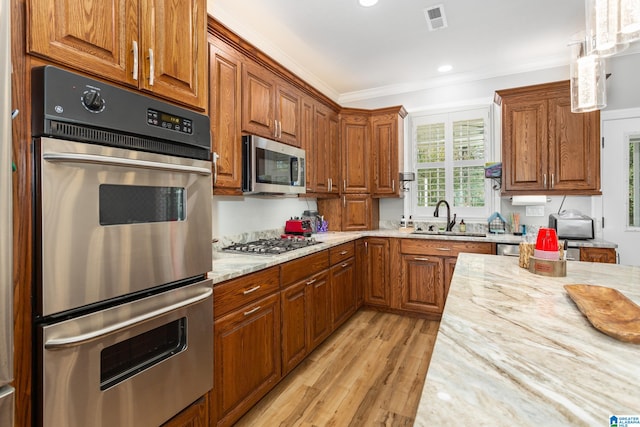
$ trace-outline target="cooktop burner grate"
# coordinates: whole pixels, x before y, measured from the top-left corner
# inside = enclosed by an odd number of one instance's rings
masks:
[[[313,239],[298,237],[299,236],[292,237],[288,237],[266,239],[262,239],[255,241],[244,243],[237,243],[223,248],[222,251],[227,252],[252,254],[263,255],[277,255],[314,245],[320,243]]]

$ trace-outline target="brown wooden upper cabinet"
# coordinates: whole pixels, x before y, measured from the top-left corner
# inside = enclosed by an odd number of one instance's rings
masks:
[[[311,169],[314,175],[312,178],[312,192],[318,194],[338,194],[340,190],[340,158],[339,141],[338,137],[339,133],[339,122],[338,115],[331,109],[319,103],[316,103],[313,115],[313,127],[314,125],[312,148],[306,150],[307,162],[311,165]]]
[[[371,192],[374,197],[400,197],[401,185],[399,181],[399,172],[403,171],[404,122],[407,112],[402,106],[372,111],[371,119]]]
[[[209,70],[210,104],[209,108],[212,139],[212,151],[216,157],[214,164],[213,190],[215,195],[242,195],[241,108],[241,66],[243,59],[242,55],[230,47],[219,41],[213,36],[209,36]]]
[[[206,0],[158,0],[70,1],[28,0],[28,52],[74,69],[143,90],[158,96],[201,110],[206,109],[208,99],[206,74],[207,70],[206,18]]]
[[[340,137],[341,143],[341,155],[342,173],[341,192],[344,194],[352,193],[359,194],[365,194],[370,192],[370,139],[369,112],[360,110],[345,109],[340,113],[341,131]]]
[[[570,87],[568,81],[558,82],[498,91],[497,95],[502,105],[502,126],[503,194],[581,194],[586,195],[601,194],[600,183],[600,111],[576,114],[571,112],[570,103]]]
[[[299,147],[301,146],[301,131],[302,95],[292,86],[281,80],[271,72],[255,63],[247,61],[242,65],[242,128],[245,132],[280,141],[287,144]]]

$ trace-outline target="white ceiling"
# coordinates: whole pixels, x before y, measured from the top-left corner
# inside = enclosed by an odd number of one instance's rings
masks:
[[[360,7],[357,0],[208,0],[208,12],[230,28],[335,100],[347,97],[353,99],[400,93],[455,82],[463,82],[566,65],[569,61],[569,43],[584,27],[584,0],[379,0],[378,4],[370,8]],[[423,9],[435,5],[443,5],[449,27],[433,32],[429,31]],[[442,64],[452,64],[453,70],[445,75],[436,70]]]

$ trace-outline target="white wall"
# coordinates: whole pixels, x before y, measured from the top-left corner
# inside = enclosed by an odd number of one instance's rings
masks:
[[[212,200],[213,214],[212,222],[213,238],[219,238],[225,236],[232,236],[248,232],[253,232],[283,228],[287,219],[294,216],[301,216],[304,210],[317,210],[317,204],[315,199],[309,199],[281,197],[259,197],[213,196]]]

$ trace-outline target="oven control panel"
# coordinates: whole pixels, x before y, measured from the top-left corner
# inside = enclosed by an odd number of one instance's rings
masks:
[[[188,119],[175,115],[162,112],[152,109],[147,109],[147,122],[149,125],[156,126],[189,134],[193,133],[192,125],[192,121]]]

